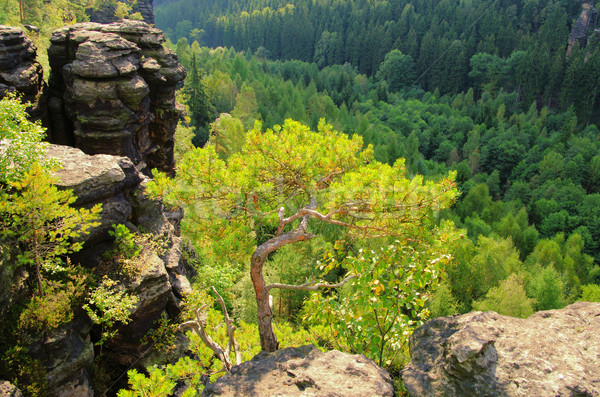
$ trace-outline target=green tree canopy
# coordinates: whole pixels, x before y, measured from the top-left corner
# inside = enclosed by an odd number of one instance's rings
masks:
[[[316,132],[297,122],[288,119],[284,125],[262,132],[260,124],[248,133],[245,147],[222,161],[211,146],[188,153],[178,165],[177,178],[170,180],[163,174],[155,174],[156,182],[149,188],[154,194],[163,196],[169,203],[186,206],[187,211],[186,230],[214,252],[229,252],[227,260],[250,261],[250,269],[257,300],[259,329],[262,350],[271,351],[277,349],[278,343],[272,329],[272,314],[269,304],[269,289],[278,288],[315,290],[320,287],[332,287],[326,283],[310,282],[300,286],[265,284],[263,268],[269,254],[285,245],[318,238],[314,222],[332,225],[351,238],[373,238],[391,235],[404,241],[419,240],[428,229],[422,226],[431,223],[436,211],[448,207],[455,199],[457,192],[450,176],[437,182],[427,181],[420,175],[408,180],[403,159],[391,166],[374,161],[372,147],[363,148],[363,140],[358,136],[348,137],[321,121]],[[345,282],[357,276],[349,273]]]
[[[82,243],[75,240],[89,231],[96,223],[101,206],[97,205],[90,209],[81,208],[77,209],[71,207],[76,198],[70,190],[60,190],[54,185],[56,178],[49,173],[59,165],[54,161],[44,159],[47,144],[41,141],[45,135],[45,129],[38,123],[28,122],[26,110],[27,104],[23,104],[16,96],[10,95],[0,101],[0,228],[0,237],[17,241],[23,251],[19,258],[19,263],[31,267],[36,274],[39,296],[43,295],[43,272],[55,272],[62,267],[62,256],[77,251],[82,248]]]
[[[0,183],[6,183],[20,180],[27,171],[36,163],[47,163],[44,159],[44,155],[47,144],[43,140],[46,134],[45,129],[38,123],[29,122],[26,111],[27,105],[22,103],[18,97],[14,94],[9,94],[0,101]]]
[[[516,273],[513,273],[505,280],[501,282],[499,286],[490,289],[484,299],[473,303],[474,310],[487,311],[495,311],[501,314],[516,317],[525,318],[534,313],[533,308],[533,304],[534,300],[527,297],[522,281]]]
[[[411,56],[402,54],[402,52],[398,50],[393,50],[386,54],[384,61],[381,64],[376,76],[378,80],[385,80],[387,83],[390,91],[395,92],[408,87],[413,83],[416,78],[415,64],[413,59]]]

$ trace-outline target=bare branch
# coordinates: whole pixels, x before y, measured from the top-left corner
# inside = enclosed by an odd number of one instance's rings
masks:
[[[348,275],[345,279],[340,282],[336,284],[322,283],[309,282],[299,285],[295,285],[275,283],[271,284],[266,287],[268,291],[269,290],[275,288],[292,290],[309,291],[315,291],[320,289],[329,288],[338,288],[344,285],[349,281],[357,277],[357,275]]]
[[[287,218],[282,218],[285,214],[285,208],[281,207],[278,211],[279,224],[276,236],[280,236],[283,231],[284,227],[288,224],[296,220],[304,217],[304,218],[299,228],[306,230],[307,225],[308,221],[307,215],[309,215],[304,212],[307,210],[312,210],[316,209],[317,205],[316,199],[311,196],[309,204],[305,207],[299,210],[293,215]]]
[[[242,363],[242,357],[240,347],[238,343],[235,339],[234,335],[236,328],[228,314],[226,306],[224,301],[220,294],[217,291],[213,285],[212,288],[213,292],[218,296],[218,300],[221,306],[225,321],[227,329],[228,339],[228,345],[226,351],[228,357],[230,352],[232,345],[234,350],[236,362],[236,366]]]
[[[184,332],[188,329],[192,328],[196,328],[198,325],[196,321],[197,320],[191,320],[189,321],[188,321],[179,325],[179,331]]]
[[[224,368],[228,371],[232,368],[232,364],[229,357],[219,344],[214,341],[206,331],[205,327],[206,325],[206,320],[202,317],[200,308],[195,311],[195,320],[188,321],[180,325],[179,328],[182,332],[183,331],[190,328],[194,330],[200,337],[204,344],[212,350],[219,360],[223,361]]]
[[[325,176],[318,181],[317,182],[317,187],[321,189],[329,186],[334,178],[337,176],[344,174],[348,171],[347,169],[343,169],[341,170],[332,172],[329,174]]]

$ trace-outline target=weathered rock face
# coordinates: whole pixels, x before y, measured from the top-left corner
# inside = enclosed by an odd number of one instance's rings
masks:
[[[83,238],[84,249],[71,257],[71,261],[92,269],[98,265],[102,254],[113,246],[109,232],[114,224],[124,224],[134,231],[140,229],[166,241],[164,253],[149,252],[140,275],[121,281],[122,287],[140,298],[131,316],[132,321],[120,330],[119,336],[103,345],[103,354],[111,360],[111,365],[123,370],[143,353],[145,347],[139,341],[165,312],[174,317],[179,311],[180,298],[191,289],[181,258],[181,239],[178,235],[178,224],[184,214],[176,211],[166,211],[161,203],[150,199],[144,194],[148,167],[173,173],[173,136],[180,112],[175,102],[175,91],[183,82],[185,71],[174,54],[163,46],[163,33],[142,22],[125,21],[106,25],[95,23],[78,24],[55,31],[49,52],[51,71],[49,104],[51,140],[67,145],[50,145],[48,156],[58,159],[64,167],[56,173],[59,188],[72,189],[77,198],[74,206],[89,207],[102,203],[101,223]],[[94,358],[94,342],[98,332],[81,309],[71,322],[29,346],[29,353],[41,362],[47,372],[47,383],[53,395],[68,396],[93,396],[90,367]],[[41,67],[35,60],[35,47],[20,29],[0,26],[0,98],[6,91],[15,90],[22,92],[27,100],[38,99],[43,87]],[[26,280],[30,276],[24,267],[0,265],[0,280],[14,289],[0,291],[0,319],[10,306],[27,300]],[[0,241],[0,264],[16,262],[19,248]]]
[[[163,33],[143,22],[127,20],[105,25],[97,23],[80,23],[54,31],[48,52],[52,72],[49,83],[49,106],[52,125],[52,134],[55,143],[75,146],[90,154],[102,153],[129,157],[135,163],[144,162],[150,167],[169,172],[173,171],[173,137],[180,113],[175,101],[175,90],[181,86],[186,74],[174,53],[163,47],[164,37]]]
[[[362,355],[352,355],[335,351],[323,353],[313,346],[309,345],[298,348],[288,348],[271,353],[260,353],[251,360],[235,367],[227,374],[220,378],[213,384],[208,385],[203,392],[202,396],[232,396],[259,397],[282,396],[359,397],[394,396],[393,386],[389,373],[378,366],[371,360]]]
[[[78,149],[67,146],[55,145],[50,145],[46,156],[58,159],[62,164],[62,168],[54,174],[60,179],[57,184],[60,188],[71,189],[77,198],[75,204],[79,206],[90,207],[100,202],[103,207],[99,226],[93,229],[85,239],[89,247],[110,240],[108,232],[114,224],[124,224],[130,215],[133,207],[126,196],[141,182],[142,178],[129,158],[101,154],[92,156],[84,153]],[[85,252],[83,256],[88,256]]]
[[[49,391],[58,396],[70,396],[93,397],[89,370],[94,357],[94,348],[89,335],[92,325],[90,320],[85,316],[78,315],[74,320],[55,331],[41,343],[37,343],[30,346],[29,353],[35,358],[42,362],[47,372],[46,378]]]
[[[144,22],[153,25],[155,24],[154,12],[153,7],[153,0],[138,0],[136,4],[133,8],[133,12],[139,12],[142,17]]]
[[[563,309],[539,312],[526,319],[521,319],[503,316],[493,312],[478,312],[433,319],[415,331],[410,340],[411,362],[402,372],[404,383],[411,396],[464,396],[468,395],[485,396],[600,396],[600,303],[579,302]]]
[[[582,10],[577,20],[573,25],[568,41],[567,56],[571,51],[573,46],[578,42],[581,47],[585,47],[588,43],[588,40],[592,35],[598,24],[598,12],[592,5],[586,2],[582,4]]]
[[[180,263],[181,251],[181,239],[178,235],[178,225],[183,215],[181,212],[170,212],[165,210],[161,203],[150,199],[144,193],[148,178],[136,168],[129,158],[102,154],[88,155],[76,148],[59,145],[50,145],[46,154],[61,161],[64,166],[54,174],[60,179],[56,186],[66,189],[72,189],[77,198],[75,206],[90,207],[98,203],[102,204],[100,224],[85,237],[86,249],[74,257],[82,261],[86,261],[89,267],[95,265],[95,251],[97,247],[103,248],[103,243],[113,241],[108,232],[114,224],[125,224],[134,229],[138,228],[167,240],[167,247],[163,255],[153,257],[148,262],[147,273],[143,273],[141,279],[132,280],[131,289],[143,296],[153,296],[153,299],[166,302],[171,292],[170,279],[178,279],[185,276],[185,270]],[[164,290],[164,285],[168,285],[167,292],[158,292],[151,288],[142,287],[145,283],[156,284],[155,279],[162,280],[158,283],[157,290]],[[178,295],[182,294],[180,283],[175,283],[174,292]],[[151,314],[157,307],[143,311]]]
[[[54,174],[60,179],[57,184],[60,188],[71,189],[77,197],[76,206],[89,207],[101,202],[103,207],[99,226],[84,238],[85,245],[83,250],[72,256],[72,261],[89,268],[97,266],[104,251],[111,248],[111,238],[108,233],[113,224],[125,224],[135,231],[137,227],[166,241],[166,250],[160,256],[152,252],[145,256],[141,274],[128,280],[121,280],[124,290],[140,298],[131,315],[132,322],[120,329],[116,337],[103,346],[103,354],[116,366],[127,366],[140,357],[145,347],[140,341],[165,310],[175,315],[179,304],[178,297],[189,290],[189,284],[180,260],[181,252],[177,226],[183,214],[166,212],[161,203],[147,198],[144,193],[147,177],[140,172],[129,158],[101,154],[89,155],[76,148],[51,144],[46,155],[60,160],[64,167]],[[49,374],[48,379],[51,390],[60,395],[86,395],[92,393],[88,376],[94,353],[90,336],[91,324],[82,327],[81,322],[88,317],[75,317],[79,325],[66,327],[36,349],[34,356],[44,362]]]
[[[30,275],[25,266],[13,266],[14,263],[18,263],[18,256],[20,252],[17,247],[12,246],[0,240],[0,285],[5,286],[10,286],[10,288],[0,288],[0,319],[4,317],[10,310],[14,303],[22,301],[28,296],[29,292],[25,284]]]
[[[119,20],[115,15],[116,10],[116,6],[110,3],[107,3],[101,7],[97,9],[91,8],[86,9],[86,14],[88,15],[91,22],[101,23],[106,24],[116,22]]]
[[[36,47],[32,42],[25,34],[21,28],[0,25],[0,99],[5,96],[7,92],[16,91],[23,94],[23,100],[31,102],[32,106],[28,110],[33,120],[39,120],[43,118],[45,114],[45,106],[40,100],[44,86],[43,73],[42,67],[37,61]]]

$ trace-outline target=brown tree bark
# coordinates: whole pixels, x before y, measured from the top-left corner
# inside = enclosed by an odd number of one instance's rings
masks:
[[[281,226],[278,235],[274,237],[257,247],[251,258],[251,278],[254,286],[257,303],[257,317],[262,351],[272,352],[278,349],[278,341],[273,329],[272,320],[273,314],[269,302],[269,290],[266,286],[262,271],[265,262],[269,254],[281,247],[285,245],[297,242],[309,240],[317,236],[307,232],[310,215],[302,215],[300,224],[293,230],[283,234],[279,234],[283,229]],[[316,208],[316,202],[313,198],[306,209],[312,209]],[[287,223],[283,218],[283,212],[280,211],[280,225]]]

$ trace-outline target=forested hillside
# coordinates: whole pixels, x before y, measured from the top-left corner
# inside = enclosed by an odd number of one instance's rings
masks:
[[[440,212],[438,221],[451,220],[464,232],[463,238],[449,244],[451,259],[439,288],[429,290],[427,308],[432,317],[475,310],[490,310],[524,318],[535,311],[562,307],[577,300],[598,300],[600,292],[598,213],[600,206],[600,168],[597,89],[600,82],[599,47],[593,29],[598,18],[592,4],[562,1],[404,2],[365,1],[221,2],[177,0],[159,3],[157,22],[174,41],[173,47],[190,72],[185,91],[191,119],[190,129],[182,128],[199,146],[207,142],[224,158],[240,150],[255,120],[260,120],[264,128],[279,128],[289,117],[317,130],[320,117],[348,135],[357,134],[373,146],[375,159],[390,164],[404,158],[407,172],[436,182],[453,170],[460,195],[452,208]],[[332,249],[344,235],[334,231],[326,233],[328,245],[307,244],[312,248],[289,248],[270,257],[268,279],[291,283],[294,279],[315,277],[314,269],[322,252]],[[315,294],[303,305],[302,293],[274,292],[279,316],[296,323],[304,312],[304,324],[336,323],[335,314],[305,315],[309,313],[336,313]],[[225,247],[204,242],[199,249],[203,272],[222,274],[223,268],[214,255]],[[242,303],[239,287],[233,287],[232,304],[242,319],[252,302]],[[346,252],[356,253],[365,243],[354,240],[345,244]],[[243,267],[226,272],[244,286]],[[352,290],[342,290],[336,302],[350,304]],[[340,276],[353,268],[347,263],[338,268]],[[357,351],[365,351],[365,346],[351,345]]]
[[[282,60],[295,59],[315,63],[318,67],[349,63],[368,76],[376,75],[388,52],[395,49],[413,60],[404,62],[402,73],[408,76],[419,76],[418,85],[429,92],[438,89],[441,94],[462,92],[473,86],[477,91],[487,84],[494,90],[515,91],[527,108],[534,99],[538,104],[565,109],[572,105],[582,120],[597,120],[598,51],[596,46],[585,51],[568,47],[586,46],[586,37],[569,44],[569,35],[581,10],[581,2],[573,1],[437,1],[429,0],[409,1],[331,1],[327,0],[271,1],[248,1],[176,0],[160,5],[156,11],[157,26],[165,30],[174,42],[183,37],[210,47],[224,46],[242,50],[258,51],[259,55]],[[415,81],[407,78],[394,88],[401,89]]]
[[[581,285],[600,282],[592,257],[599,261],[598,209],[600,205],[600,156],[599,131],[595,125],[579,125],[573,111],[555,113],[543,107],[539,112],[533,103],[527,111],[520,112],[516,93],[485,93],[477,101],[472,90],[456,95],[443,95],[416,90],[404,95],[390,93],[347,66],[332,66],[320,70],[313,65],[296,61],[284,62],[245,57],[230,50],[200,48],[180,42],[177,49],[183,63],[196,60],[196,68],[207,72],[203,82],[214,109],[222,115],[212,125],[211,142],[226,152],[235,151],[236,137],[256,119],[261,119],[268,128],[289,117],[316,128],[321,116],[338,129],[363,136],[366,143],[373,143],[376,159],[392,164],[400,157],[405,158],[409,174],[422,174],[435,180],[450,170],[455,170],[461,195],[455,207],[444,215],[467,229],[470,239],[457,255],[455,276],[462,279],[449,278],[462,310],[469,310],[473,301],[483,296],[489,289],[474,278],[490,271],[499,271],[498,278],[490,287],[516,270],[497,270],[504,258],[513,258],[521,270],[531,272],[531,278],[538,273],[536,266],[552,263],[556,264],[554,279],[562,291],[557,297],[561,303],[580,296]],[[489,263],[475,264],[477,255]],[[574,248],[578,253],[567,253]]]
[[[130,390],[118,395],[137,396],[150,389],[166,395],[184,383],[187,395],[195,395],[237,361],[286,346],[313,343],[321,348],[363,353],[391,372],[399,395],[404,395],[399,372],[408,360],[408,338],[416,328],[432,317],[482,310],[524,318],[539,310],[558,309],[577,301],[600,301],[600,69],[600,38],[596,3],[564,0],[441,0],[390,1],[372,0],[156,0],[156,22],[169,38],[165,45],[173,50],[188,73],[177,99],[186,107],[180,118],[173,110],[171,128],[180,120],[174,140],[176,167],[153,172],[145,192],[171,208],[183,208],[181,251],[191,282],[176,316],[165,315],[146,336],[161,358],[148,359],[147,373],[130,372]],[[30,33],[42,47],[49,42],[47,35],[61,21],[86,20],[81,1],[51,0],[39,6],[41,12],[21,20],[16,2],[0,7],[0,23],[40,23],[42,31]],[[21,199],[14,184],[0,181],[0,220],[11,221],[9,206]],[[158,80],[171,69],[145,55],[135,65]],[[129,231],[125,223],[116,226],[110,236],[133,251],[139,230]],[[2,376],[27,385],[29,374],[12,365]],[[1,348],[0,362],[13,363],[10,348],[13,329]],[[99,374],[97,379],[104,389],[113,380]],[[97,105],[112,101],[110,89]],[[156,52],[177,63],[167,49]],[[61,3],[70,12],[64,15],[55,10]],[[101,114],[110,124],[119,117]],[[181,354],[182,339],[190,343]],[[15,307],[14,319],[25,309]],[[154,119],[136,116],[134,122]],[[173,140],[160,147],[170,150]]]
[[[406,335],[425,318],[475,310],[489,310],[523,318],[538,310],[560,308],[577,300],[600,300],[599,244],[600,172],[600,133],[596,125],[580,120],[573,107],[561,111],[533,101],[526,104],[519,92],[499,89],[492,70],[476,75],[482,83],[457,94],[442,94],[437,88],[430,93],[417,86],[405,91],[394,86],[405,74],[394,73],[404,60],[400,51],[392,50],[374,76],[367,76],[348,63],[320,68],[317,64],[300,61],[269,60],[262,52],[237,52],[232,48],[208,48],[182,38],[173,47],[190,73],[182,95],[189,111],[188,126],[180,126],[179,141],[182,199],[188,204],[188,217],[182,227],[196,244],[199,285],[216,284],[218,289],[227,291],[235,317],[252,322],[256,314],[253,297],[246,294],[250,284],[241,235],[227,233],[225,238],[208,238],[207,233],[220,233],[214,221],[202,227],[205,216],[186,192],[194,182],[203,193],[201,181],[208,175],[204,161],[216,155],[225,160],[243,150],[256,119],[263,128],[286,129],[286,119],[298,120],[317,132],[322,117],[338,131],[363,137],[365,145],[372,144],[375,160],[390,164],[403,159],[408,177],[422,175],[431,182],[441,180],[452,170],[460,194],[452,207],[435,214],[439,226],[449,219],[461,230],[459,239],[445,238],[445,245],[452,260],[443,264],[439,281],[428,286],[422,300],[413,300],[398,289],[395,269],[403,261],[392,254],[375,254],[389,239],[368,242],[350,237],[340,228],[311,225],[310,230],[322,238],[285,247],[270,255],[266,263],[266,278],[271,282],[291,285],[300,280],[342,280],[365,267],[357,258],[365,250],[374,250],[373,257],[364,255],[381,272],[379,278],[370,280],[370,295],[364,298],[358,285],[341,289],[337,295],[272,289],[276,324],[285,321],[312,327],[324,326],[339,337],[333,346],[378,357],[393,373],[403,366]],[[394,320],[398,334],[378,334],[371,309],[379,305],[403,315]],[[276,234],[272,219],[267,214],[247,224],[256,234],[257,244]],[[194,154],[185,142],[190,139],[206,148]],[[393,308],[399,294],[406,297],[403,305]],[[227,184],[227,176],[211,175]],[[266,146],[274,150],[279,144],[274,142]],[[372,304],[368,297],[379,297]]]

